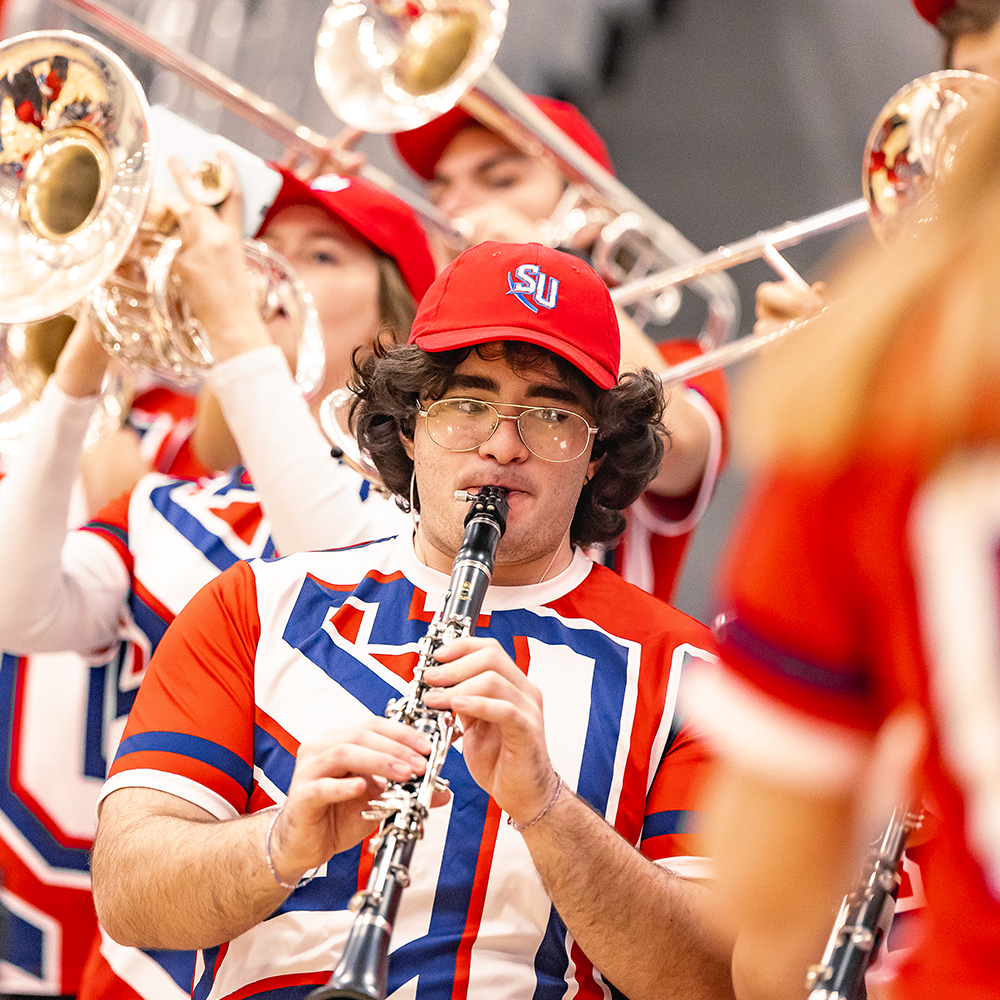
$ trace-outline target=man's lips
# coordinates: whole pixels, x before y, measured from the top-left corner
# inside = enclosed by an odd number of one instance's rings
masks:
[[[484,486],[488,486],[502,488],[506,490],[508,494],[508,499],[513,496],[520,495],[528,495],[531,491],[527,488],[527,484],[521,483],[516,484],[508,482],[484,481],[474,481],[461,486],[460,489],[470,493],[478,493]]]

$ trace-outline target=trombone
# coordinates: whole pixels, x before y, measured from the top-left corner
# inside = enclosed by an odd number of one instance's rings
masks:
[[[611,293],[616,305],[624,305],[656,292],[763,256],[782,275],[807,286],[777,251],[800,243],[805,237],[836,229],[866,214],[877,238],[884,244],[895,238],[905,219],[911,220],[918,205],[924,211],[938,176],[948,170],[961,137],[974,125],[967,113],[984,99],[1000,92],[1000,83],[987,76],[966,71],[944,70],[915,79],[894,94],[879,113],[866,141],[863,164],[864,197],[839,207],[759,233],[749,239],[725,246],[699,259],[616,288]],[[675,384],[742,360],[804,326],[807,320],[797,319],[776,330],[735,340],[666,369],[659,374],[665,384]]]
[[[552,231],[557,242],[599,217],[605,237],[596,244],[595,266],[621,281],[626,272],[638,274],[698,258],[702,252],[604,169],[554,125],[493,63],[506,23],[507,0],[461,0],[445,5],[435,3],[386,5],[374,0],[331,0],[316,42],[315,70],[320,91],[334,112],[346,123],[371,132],[392,132],[419,126],[457,105],[531,155],[548,157],[571,183],[572,193]],[[162,45],[97,0],[58,0],[61,6],[162,65],[293,150],[311,155],[329,151],[327,141],[274,106],[195,58]],[[700,338],[707,349],[733,335],[739,319],[738,296],[733,282],[724,274],[707,274],[691,280],[694,288],[706,301],[708,313]],[[361,173],[404,201],[456,247],[469,245],[463,230],[433,205],[369,165]],[[665,322],[676,309],[677,292],[653,295],[638,307],[637,322]]]
[[[171,71],[200,91],[235,113],[266,135],[299,154],[315,157],[329,152],[329,144],[326,138],[293,118],[277,106],[220,73],[213,67],[190,55],[165,45],[146,34],[136,23],[117,13],[98,0],[55,0],[62,6],[83,20]],[[360,169],[363,176],[409,205],[422,219],[455,245],[465,246],[465,235],[436,206],[397,182],[388,174],[369,163]]]

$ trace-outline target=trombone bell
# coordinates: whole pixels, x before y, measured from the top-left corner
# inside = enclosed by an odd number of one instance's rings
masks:
[[[324,16],[315,51],[315,74],[322,96],[346,124],[369,132],[388,133],[419,127],[447,111],[465,94],[493,61],[506,25],[507,0],[408,0],[333,0]]]

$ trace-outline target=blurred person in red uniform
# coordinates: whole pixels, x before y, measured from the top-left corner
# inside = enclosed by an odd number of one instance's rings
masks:
[[[544,242],[545,223],[553,216],[568,186],[564,177],[545,159],[529,156],[499,134],[481,125],[457,106],[424,126],[397,134],[392,138],[402,159],[426,183],[429,199],[451,217],[461,217],[472,229],[471,243],[493,240],[505,242]],[[626,579],[665,600],[672,598],[691,537],[711,498],[725,458],[728,405],[725,380],[717,370],[670,389],[664,423],[672,436],[658,476],[629,511],[627,531],[613,552],[614,568]],[[693,340],[675,340],[654,344],[626,314],[618,310],[622,339],[622,371],[645,366],[655,371],[696,355],[701,350]],[[613,165],[603,140],[573,105],[540,95],[530,99],[568,136],[605,169],[613,173]],[[584,243],[566,248],[576,253],[585,249]],[[586,229],[579,239],[588,240]]]
[[[919,858],[926,897],[923,937],[890,987],[891,997],[978,1000],[1000,996],[1000,546],[1000,343],[996,318],[1000,309],[1000,106],[984,105],[976,129],[955,154],[956,171],[938,182],[939,213],[906,239],[854,259],[833,289],[838,303],[815,321],[815,335],[791,338],[775,349],[746,387],[746,440],[758,474],[722,575],[722,616],[716,628],[722,661],[690,676],[689,700],[711,732],[724,760],[707,814],[718,885],[741,928],[733,977],[742,1000],[801,995],[807,967],[821,957],[840,895],[855,887],[861,863],[856,847],[873,807],[883,815],[914,774],[914,792],[932,807],[935,827]]]

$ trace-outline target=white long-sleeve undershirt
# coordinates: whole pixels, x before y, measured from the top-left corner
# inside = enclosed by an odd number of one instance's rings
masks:
[[[331,456],[331,448],[297,389],[280,348],[272,346],[252,350],[216,365],[207,380],[216,396],[270,521],[273,541],[280,554],[349,545],[409,530],[409,518],[392,501],[374,493],[362,502],[360,475]]]

